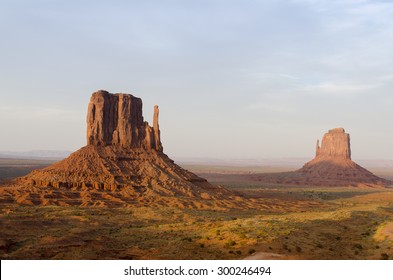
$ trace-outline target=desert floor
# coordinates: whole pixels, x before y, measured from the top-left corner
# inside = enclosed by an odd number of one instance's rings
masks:
[[[225,211],[214,211],[151,206],[134,208],[109,208],[45,206],[33,206],[13,204],[0,204],[0,259],[242,259],[246,258],[257,259],[393,259],[393,189],[323,188],[296,186],[274,186],[248,181],[245,175],[254,172],[264,172],[285,171],[287,168],[239,167],[197,166],[183,166],[206,178],[213,183],[222,185],[246,196],[261,199],[261,208],[249,210],[229,209]],[[31,170],[51,163],[46,161],[0,160],[0,179],[6,180],[11,177],[24,175]],[[377,174],[389,179],[393,179],[393,170],[371,170]]]

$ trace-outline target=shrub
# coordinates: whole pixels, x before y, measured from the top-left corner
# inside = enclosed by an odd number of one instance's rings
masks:
[[[364,249],[363,248],[361,244],[354,244],[354,248],[360,250]]]
[[[236,243],[236,242],[232,240],[229,240],[229,241],[225,243],[224,247],[227,248],[231,247],[237,244]]]
[[[251,255],[257,251],[254,249],[249,249],[248,252],[249,255]]]

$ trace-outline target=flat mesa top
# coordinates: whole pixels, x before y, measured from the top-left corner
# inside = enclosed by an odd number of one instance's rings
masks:
[[[343,128],[333,128],[335,129],[331,129],[327,132],[330,133],[345,133],[345,129]]]
[[[136,98],[138,98],[131,94],[125,93],[111,93],[105,90],[99,90],[97,91],[92,94],[92,96],[97,95],[103,95],[120,96],[128,96]]]

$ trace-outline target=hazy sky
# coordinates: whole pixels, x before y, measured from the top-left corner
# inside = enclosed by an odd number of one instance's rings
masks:
[[[44,1],[0,0],[0,150],[22,151],[40,149],[75,150],[85,145],[85,133],[87,105],[92,92],[102,88],[112,92],[131,93],[143,99],[145,119],[151,123],[154,103],[160,105],[160,123],[164,151],[171,157],[251,158],[292,157],[313,157],[315,143],[327,130],[336,127],[343,127],[351,134],[353,159],[393,159],[393,2],[372,0],[271,0],[249,1],[245,0],[131,1]]]

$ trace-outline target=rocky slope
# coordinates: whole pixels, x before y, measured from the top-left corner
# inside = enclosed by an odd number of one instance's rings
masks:
[[[142,113],[142,100],[129,94],[111,94],[105,91],[99,91],[92,94],[88,108],[87,121],[87,145],[65,159],[42,170],[36,170],[24,177],[16,179],[10,186],[0,188],[0,201],[7,202],[15,202],[29,204],[115,206],[146,205],[165,205],[181,207],[202,208],[244,207],[248,202],[237,195],[221,187],[212,185],[202,178],[178,166],[163,152],[158,121],[159,111],[156,105],[154,109],[153,127],[144,121]]]
[[[317,140],[316,155],[314,159],[308,162],[300,169],[294,172],[279,173],[273,174],[262,174],[253,176],[253,180],[271,183],[297,185],[322,186],[347,186],[370,187],[384,187],[392,184],[392,182],[379,177],[352,161],[351,156],[350,141],[350,137],[343,128],[336,128],[331,130],[323,136],[321,147]]]

